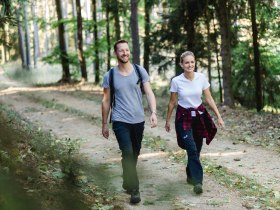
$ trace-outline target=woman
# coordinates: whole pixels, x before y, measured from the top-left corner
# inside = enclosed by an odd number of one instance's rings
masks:
[[[165,128],[168,133],[170,130],[170,119],[174,108],[177,102],[177,94],[178,96],[178,104],[176,113],[175,126],[178,144],[181,148],[186,150],[188,161],[186,168],[187,178],[187,183],[194,185],[194,192],[198,194],[202,193],[203,171],[199,157],[203,142],[205,138],[208,145],[214,137],[217,131],[217,129],[209,114],[202,103],[202,92],[205,96],[205,99],[207,103],[216,115],[218,120],[218,125],[222,128],[224,128],[224,123],[210,92],[210,84],[204,75],[195,71],[195,57],[193,53],[189,51],[185,51],[180,58],[180,65],[183,69],[183,73],[173,78],[171,84],[170,92],[171,92],[166,121]]]

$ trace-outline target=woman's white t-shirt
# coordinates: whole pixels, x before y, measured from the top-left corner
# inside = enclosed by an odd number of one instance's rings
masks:
[[[202,99],[201,99],[203,91],[210,87],[210,85],[207,79],[204,74],[196,72],[194,72],[194,78],[193,80],[189,80],[185,77],[183,73],[177,76],[172,79],[171,84],[170,92],[174,92],[178,94],[178,104],[184,108],[196,108],[202,103]]]

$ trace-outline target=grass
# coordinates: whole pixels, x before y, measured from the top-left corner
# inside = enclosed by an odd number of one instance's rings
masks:
[[[52,191],[60,191],[64,194],[69,194],[67,198],[76,203],[69,209],[73,209],[76,204],[77,206],[76,210],[81,209],[85,209],[85,207],[80,208],[77,203],[83,203],[82,206],[86,204],[92,208],[90,209],[112,209],[115,197],[98,187],[88,178],[88,181],[83,181],[84,174],[83,173],[79,163],[80,159],[77,159],[76,155],[80,144],[83,140],[79,139],[73,139],[67,138],[63,139],[59,139],[49,133],[44,131],[25,120],[17,113],[11,110],[6,106],[0,104],[0,113],[5,119],[5,125],[9,125],[14,131],[15,135],[19,138],[20,145],[25,144],[24,149],[17,150],[13,146],[11,152],[8,152],[1,148],[0,155],[1,168],[8,173],[12,170],[16,170],[18,174],[22,174],[24,169],[33,174],[28,176],[29,184],[25,186],[27,192],[37,196],[43,201],[41,202],[48,202],[51,197],[52,204],[44,204],[47,206],[52,206],[56,209],[53,203],[58,202],[61,196],[53,197],[51,196],[56,194]],[[43,183],[48,183],[47,188]],[[18,166],[26,164],[26,166],[20,167]],[[44,198],[46,197],[50,197],[45,201]],[[67,192],[71,189],[71,193]],[[33,169],[37,172],[32,172]]]
[[[243,205],[249,209],[257,209],[276,210],[280,210],[280,199],[279,192],[274,191],[266,186],[262,186],[252,179],[245,177],[233,172],[222,166],[216,164],[212,161],[206,158],[202,158],[202,162],[205,172],[215,178],[219,183],[219,184],[223,185],[228,188],[236,190],[240,192],[248,202]],[[185,157],[185,152],[184,151],[176,153],[171,152],[170,157],[177,162],[186,162]]]

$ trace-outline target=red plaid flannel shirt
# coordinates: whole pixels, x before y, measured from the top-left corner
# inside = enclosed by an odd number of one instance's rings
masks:
[[[184,108],[179,105],[178,104],[176,116],[176,121],[179,122],[183,123],[183,129],[186,130],[195,129],[200,137],[202,138],[206,138],[206,143],[208,146],[213,139],[217,131],[215,124],[210,115],[202,103],[198,108],[187,108],[189,109]],[[198,116],[198,122],[194,128],[192,126],[192,118],[191,111],[195,111],[196,115],[197,118]],[[199,112],[203,112],[203,114],[204,118]]]

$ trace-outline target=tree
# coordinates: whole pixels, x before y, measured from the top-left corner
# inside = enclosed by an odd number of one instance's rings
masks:
[[[83,32],[82,18],[81,11],[81,7],[80,0],[76,0],[77,18],[77,26],[78,44],[78,58],[80,63],[81,75],[82,79],[80,80],[83,82],[87,81],[88,78],[87,77],[86,63],[83,51],[83,36],[82,32]]]
[[[258,33],[256,21],[255,6],[255,0],[249,0],[251,15],[252,28],[253,38],[254,57],[255,72],[256,90],[256,108],[258,112],[263,108],[263,103],[262,86],[261,75],[262,75],[261,71],[260,62],[260,56],[258,42]]]
[[[121,39],[120,25],[119,14],[119,0],[111,0],[114,1],[110,3],[112,4],[111,6],[114,19],[114,23],[115,29],[114,28],[115,34],[116,41],[117,40]]]
[[[75,0],[72,0],[72,15],[76,20],[77,14],[76,4]],[[77,33],[78,32],[74,31],[74,43],[75,51],[77,51],[78,47],[78,38]]]
[[[31,4],[33,20],[33,29],[34,27],[33,36],[33,42],[34,58],[34,66],[35,68],[37,64],[37,60],[40,53],[39,50],[39,35],[38,30],[39,32],[37,21],[36,7],[36,3],[35,0],[33,0]]]
[[[130,21],[131,29],[131,33],[132,41],[133,53],[132,51],[133,57],[133,63],[138,64],[140,64],[140,50],[139,37],[138,20],[138,11],[137,13],[138,5],[137,0],[131,0],[131,23]]]
[[[12,4],[11,0],[1,0],[0,3],[1,12],[0,13],[0,45],[9,46],[12,44],[8,42],[7,41],[4,37],[5,37],[5,27],[8,23],[10,26],[14,26],[18,22],[16,18],[13,17],[13,11]]]
[[[232,89],[232,77],[231,72],[232,74],[231,57],[231,33],[230,12],[229,1],[227,0],[221,0],[215,5],[218,16],[217,15],[219,22],[220,26],[221,40],[221,48],[222,66],[223,78],[224,100],[224,104],[233,107],[234,105]]]
[[[17,22],[18,30],[18,42],[20,53],[20,55],[22,63],[22,67],[23,69],[26,68],[27,65],[26,60],[25,42],[24,38],[24,34],[22,24],[21,16],[20,12],[21,14],[21,9],[19,8],[16,12],[17,18],[18,24]]]
[[[151,43],[150,38],[150,33],[151,29],[150,24],[151,26],[150,18],[150,14],[153,3],[153,0],[146,0],[144,1],[145,7],[145,18],[144,16],[145,22],[145,29],[144,46],[144,63],[143,65],[147,72],[149,73],[149,59],[151,51],[150,46]]]
[[[111,49],[110,32],[110,13],[109,0],[106,0],[105,6],[106,14],[106,33],[107,49],[107,69],[108,71],[111,67],[110,61],[111,59]]]
[[[64,37],[65,30],[64,25],[62,21],[63,18],[62,13],[62,7],[61,0],[55,0],[56,4],[57,15],[58,21],[58,35],[59,41],[60,57],[63,71],[62,78],[59,82],[70,82],[71,77],[70,74],[69,66],[69,62],[66,45]]]
[[[30,40],[29,29],[28,20],[27,3],[28,2],[24,2],[23,5],[24,11],[24,15],[25,31],[25,41],[26,49],[25,47],[26,51],[26,69],[28,70],[30,69],[31,61],[31,57]]]
[[[97,21],[97,17],[96,12],[97,14],[96,4],[96,0],[92,0],[93,8],[93,13],[94,29],[94,33],[95,53],[95,60],[94,64],[95,74],[95,82],[97,85],[100,81],[100,77],[99,60],[99,46],[98,41],[99,43],[98,36]]]
[[[47,55],[49,51],[49,9],[48,0],[45,0],[45,15],[44,13],[45,21],[45,29],[44,27],[45,31],[45,40],[44,47],[45,45],[44,54]]]

